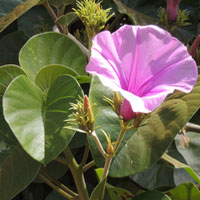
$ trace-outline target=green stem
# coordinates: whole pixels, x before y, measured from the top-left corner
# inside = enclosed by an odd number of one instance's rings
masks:
[[[102,178],[103,179],[108,175],[109,169],[113,156],[114,155],[115,155],[119,147],[119,145],[120,145],[125,133],[127,129],[127,125],[122,124],[122,128],[119,135],[117,140],[113,149],[113,153],[111,155],[107,156],[106,161],[104,166],[104,170]]]
[[[45,177],[49,179],[49,181],[50,181],[55,184],[60,188],[66,192],[70,195],[72,195],[74,197],[78,197],[78,194],[74,192],[66,186],[57,180],[52,177],[43,166],[40,170],[40,171]]]
[[[114,152],[114,155],[116,153],[119,147],[119,145],[120,145],[125,133],[127,130],[128,126],[123,124],[122,127],[120,134],[115,144],[113,152]]]
[[[113,149],[113,153],[107,156],[104,167],[104,169],[103,173],[102,178],[101,180],[105,179],[106,177],[106,180],[109,172],[110,165],[112,161],[113,155],[115,155],[117,151],[127,129],[127,125],[123,125],[125,124],[123,122],[122,124],[121,128],[122,127],[118,138]],[[101,200],[103,200],[105,192],[106,185],[106,181],[105,180],[104,188],[101,195]]]
[[[84,166],[87,160],[89,152],[89,144],[87,140],[84,153],[83,158],[79,166],[79,167],[81,170]]]
[[[92,137],[96,143],[99,150],[102,155],[106,160],[107,156],[107,155],[102,146],[100,141],[99,140],[99,139],[95,131],[94,130],[91,134]]]
[[[55,21],[57,21],[57,17],[55,13],[48,2],[46,2],[43,4],[46,9],[54,22],[58,28],[61,33],[64,33],[63,27],[58,23]]]
[[[41,173],[40,174],[39,172],[38,177],[42,180],[47,184],[61,195],[68,199],[69,200],[75,200],[75,197],[73,197],[69,194],[63,190],[59,187],[57,186],[53,183],[46,177]]]
[[[91,161],[84,166],[83,168],[83,172],[85,172],[91,168],[91,167],[95,166],[95,163],[93,159],[92,161]]]
[[[92,40],[97,33],[96,34],[95,28],[88,28],[86,25],[86,30],[88,38],[88,43],[89,57],[89,59],[91,55],[92,41]]]
[[[89,59],[91,55],[91,53],[92,41],[91,30],[89,30],[86,26],[86,30],[88,38],[88,45],[89,55]]]
[[[67,163],[65,159],[60,157],[56,157],[58,158],[55,158],[55,162],[56,161],[64,165],[67,165]]]
[[[187,122],[184,128],[186,131],[193,131],[199,133],[200,133],[200,125],[188,122],[188,124]]]
[[[79,194],[80,200],[89,200],[89,196],[87,190],[85,181],[83,172],[82,171],[79,166],[74,157],[69,147],[67,147],[64,151],[65,156],[66,158],[67,164],[69,168],[70,169],[74,179],[77,189]]]

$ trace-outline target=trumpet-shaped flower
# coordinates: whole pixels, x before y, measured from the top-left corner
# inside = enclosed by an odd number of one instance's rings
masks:
[[[95,36],[92,47],[90,60],[85,70],[93,75],[97,75],[103,84],[111,89],[111,90],[120,92],[124,99],[121,108],[121,114],[126,120],[134,118],[136,112],[143,113],[148,113],[152,111],[160,105],[168,94],[172,93],[176,89],[185,92],[190,92],[195,84],[197,77],[197,67],[195,62],[189,54],[186,48],[182,43],[172,36],[166,31],[154,25],[144,26],[137,26],[125,25],[112,34],[108,31],[102,32]]]

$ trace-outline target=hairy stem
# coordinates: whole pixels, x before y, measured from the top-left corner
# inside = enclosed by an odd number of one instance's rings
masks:
[[[65,156],[66,158],[67,164],[69,168],[70,169],[74,179],[77,189],[79,194],[80,200],[89,200],[89,196],[87,190],[85,181],[83,172],[82,171],[79,166],[74,157],[69,147],[67,147],[64,151]]]

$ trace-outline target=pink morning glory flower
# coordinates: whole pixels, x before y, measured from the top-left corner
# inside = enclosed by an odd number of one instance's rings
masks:
[[[176,89],[185,92],[190,92],[195,84],[197,77],[197,67],[195,62],[189,54],[186,48],[182,43],[172,36],[166,31],[154,25],[144,26],[137,26],[125,25],[112,34],[108,31],[104,31],[95,36],[93,40],[93,44],[91,50],[91,55],[90,60],[85,70],[93,75],[97,75],[103,84],[111,89],[111,90],[120,92],[124,99],[121,108],[121,114],[126,120],[134,118],[135,113],[148,113],[152,111],[160,105],[168,94],[172,93]]]
[[[180,0],[167,0],[167,12],[168,18],[170,22],[173,22],[177,20],[178,11],[178,7],[180,2]]]

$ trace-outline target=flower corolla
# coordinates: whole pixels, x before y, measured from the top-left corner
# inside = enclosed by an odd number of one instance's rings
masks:
[[[168,94],[172,93],[176,89],[187,93],[191,91],[197,79],[198,73],[196,63],[189,54],[186,48],[182,43],[172,36],[166,31],[154,25],[144,26],[137,26],[125,25],[112,34],[108,31],[104,31],[95,36],[93,40],[93,44],[91,50],[91,55],[90,60],[86,68],[87,72],[98,76],[101,82],[112,90],[120,92],[124,99],[122,103],[120,112],[124,119],[128,120],[134,118],[136,113],[148,113],[152,111],[160,105]]]

